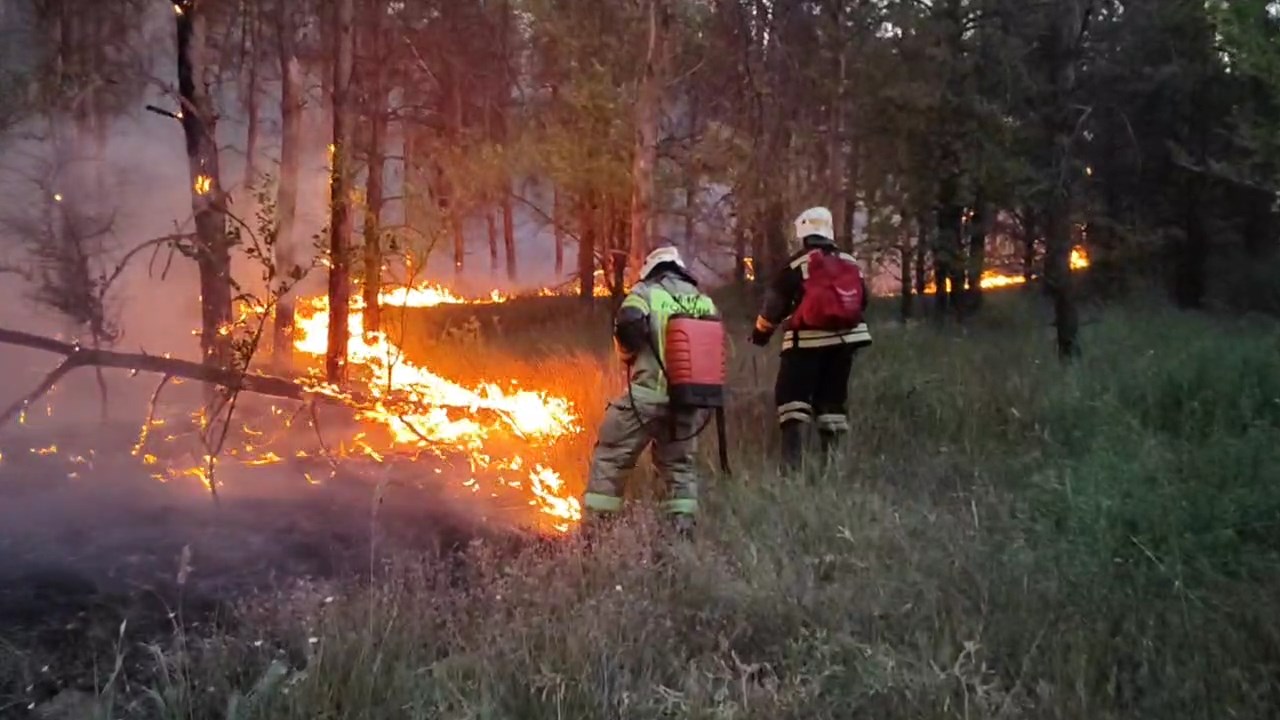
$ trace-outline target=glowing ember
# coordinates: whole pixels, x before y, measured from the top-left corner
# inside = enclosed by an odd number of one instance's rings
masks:
[[[568,400],[532,390],[504,389],[496,383],[486,382],[470,389],[403,359],[403,352],[381,332],[363,333],[363,300],[355,296],[350,304],[348,366],[367,383],[360,390],[371,399],[371,406],[358,412],[359,418],[386,429],[396,446],[466,454],[474,471],[498,471],[498,483],[530,493],[529,505],[553,519],[555,528],[564,531],[582,515],[578,500],[568,494],[558,473],[539,464],[527,473],[528,485],[506,477],[501,471],[520,471],[525,462],[519,457],[496,461],[486,452],[489,441],[516,439],[529,448],[543,447],[581,431],[576,414]],[[294,349],[321,358],[326,352],[329,315],[328,298],[322,295],[299,304]],[[503,303],[507,297],[496,291],[480,301],[467,301],[445,288],[427,283],[380,293],[380,302],[389,307],[431,307],[444,304]],[[353,442],[357,450],[379,461],[382,456],[359,437]],[[472,476],[466,487],[478,493],[478,481]],[[334,387],[318,386],[328,392],[340,392]]]

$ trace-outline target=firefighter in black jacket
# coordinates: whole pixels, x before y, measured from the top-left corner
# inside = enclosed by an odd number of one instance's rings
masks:
[[[832,213],[825,207],[813,207],[795,219],[795,252],[784,269],[771,282],[751,336],[751,343],[764,347],[780,325],[782,332],[781,361],[775,387],[775,399],[781,431],[783,471],[791,472],[800,466],[808,426],[816,424],[825,456],[830,452],[849,429],[847,414],[848,383],[855,352],[873,341],[863,317],[868,299],[867,287],[855,258],[835,247]]]

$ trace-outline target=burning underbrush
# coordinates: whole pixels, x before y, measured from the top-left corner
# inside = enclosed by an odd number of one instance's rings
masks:
[[[107,656],[125,620],[131,637],[163,637],[180,617],[189,630],[211,621],[229,603],[291,587],[349,587],[353,578],[368,577],[400,555],[450,557],[477,538],[523,543],[570,532],[580,516],[578,502],[590,439],[585,429],[595,422],[606,390],[598,358],[579,354],[518,353],[485,343],[493,319],[478,333],[474,315],[500,306],[508,315],[522,304],[491,298],[474,305],[446,292],[434,297],[423,291],[386,295],[388,334],[360,334],[360,305],[352,307],[351,383],[341,391],[317,380],[328,316],[322,298],[301,304],[295,348],[302,383],[313,390],[310,403],[239,392],[232,413],[208,411],[199,383],[107,374],[112,421],[99,422],[92,371],[72,375],[0,434],[0,483],[6,490],[0,509],[0,636],[54,667],[57,674],[92,676],[97,670],[71,667],[87,658]],[[526,301],[541,308],[571,299],[548,297]],[[430,319],[436,303],[447,319]]]

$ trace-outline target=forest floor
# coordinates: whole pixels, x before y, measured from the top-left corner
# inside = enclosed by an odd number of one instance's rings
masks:
[[[529,543],[480,518],[467,499],[433,483],[396,486],[380,504],[378,482],[360,473],[315,487],[275,472],[233,479],[217,507],[194,485],[160,484],[125,470],[138,424],[91,432],[95,466],[73,478],[27,446],[79,443],[74,436],[0,435],[0,574],[0,717],[141,718],[485,717],[1126,718],[1270,717],[1280,701],[1280,372],[1280,328],[1273,320],[1175,313],[1149,301],[1087,309],[1081,361],[1064,368],[1052,355],[1052,326],[1038,299],[1013,292],[990,297],[981,314],[962,326],[905,325],[873,317],[874,346],[857,358],[851,392],[853,433],[840,467],[786,480],[771,471],[776,438],[770,394],[777,353],[745,345],[749,305],[727,300],[733,331],[730,477],[715,476],[712,433],[703,445],[703,515],[692,542],[669,539],[650,511],[654,480],[646,464],[635,477],[636,500],[626,520],[589,550],[575,539]],[[607,310],[529,301],[485,311],[451,308],[454,325],[409,338],[450,352],[431,367],[462,379],[502,373],[571,394],[588,430],[555,461],[578,490],[595,428],[620,372],[609,354]]]

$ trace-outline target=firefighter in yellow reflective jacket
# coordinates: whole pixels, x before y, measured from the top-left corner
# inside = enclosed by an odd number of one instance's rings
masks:
[[[705,411],[693,409],[673,409],[669,406],[663,357],[667,322],[675,314],[697,317],[718,317],[713,300],[701,293],[694,278],[689,274],[676,247],[654,249],[640,269],[641,280],[629,292],[615,317],[614,344],[628,368],[628,391],[608,404],[594,450],[583,504],[588,524],[621,511],[626,480],[644,449],[651,444],[654,467],[667,485],[666,509],[681,532],[691,530],[697,510],[696,436],[704,424]]]

